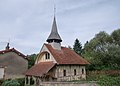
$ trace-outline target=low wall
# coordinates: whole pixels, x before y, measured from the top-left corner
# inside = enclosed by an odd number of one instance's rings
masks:
[[[41,82],[39,86],[99,86],[95,83],[97,82]]]
[[[87,71],[87,73],[88,76],[91,75],[89,76],[94,75],[107,75],[120,76],[120,70],[103,70],[99,71],[95,70],[97,71]]]

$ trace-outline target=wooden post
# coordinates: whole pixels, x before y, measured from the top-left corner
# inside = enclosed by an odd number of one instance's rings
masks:
[[[24,86],[26,86],[26,79],[27,77],[25,75],[25,79]]]
[[[30,77],[28,75],[28,85],[30,85]]]
[[[33,77],[34,82],[34,86],[36,86],[36,77]]]

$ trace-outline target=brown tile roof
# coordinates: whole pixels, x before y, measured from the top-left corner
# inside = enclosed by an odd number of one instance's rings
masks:
[[[24,58],[28,60],[31,60],[29,58],[20,52],[13,48],[10,48],[12,49],[4,50],[0,51],[0,54],[4,54],[10,52],[14,52],[20,56],[22,56]]]
[[[61,50],[57,50],[53,49],[51,45],[47,44],[45,44],[45,45],[51,53],[57,62],[57,64],[74,64],[78,65],[76,64],[83,65],[89,64],[89,62],[88,62],[77,54],[72,50],[65,47],[61,47]]]
[[[55,66],[55,65],[56,64],[51,61],[47,62],[41,62],[37,64],[36,64],[24,73],[24,74],[29,76],[30,75],[37,76],[41,76],[47,73],[49,70]]]

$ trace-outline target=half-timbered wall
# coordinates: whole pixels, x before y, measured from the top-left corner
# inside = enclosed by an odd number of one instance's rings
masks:
[[[57,80],[60,81],[68,81],[75,80],[86,79],[86,75],[85,66],[74,65],[70,65],[66,66],[65,64],[65,66],[63,65],[61,66],[57,66],[56,69],[55,77],[57,77]],[[75,73],[74,69],[75,71],[76,69],[76,75]],[[67,74],[64,74],[65,73]]]

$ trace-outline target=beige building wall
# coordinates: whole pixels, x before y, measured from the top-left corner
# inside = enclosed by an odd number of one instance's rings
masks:
[[[5,79],[14,78],[20,78],[24,77],[23,73],[28,69],[28,61],[22,57],[17,54],[13,52],[7,52],[9,53],[1,54],[0,57],[0,63],[5,65],[6,66],[5,73]]]

